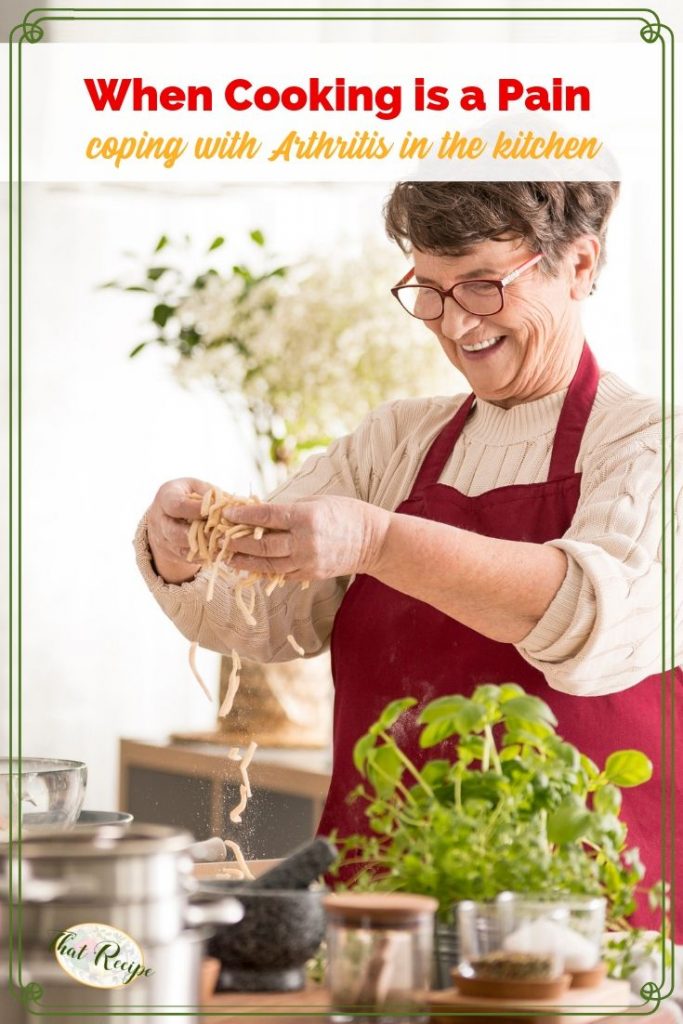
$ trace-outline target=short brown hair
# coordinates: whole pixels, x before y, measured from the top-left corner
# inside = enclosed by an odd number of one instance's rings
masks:
[[[601,249],[597,269],[599,273],[605,259],[605,238],[608,219],[619,193],[619,182],[401,182],[396,185],[384,208],[386,232],[408,254],[413,248],[436,255],[459,256],[467,253],[477,244],[490,239],[523,238],[531,250],[545,253],[544,270],[554,274],[570,243],[582,235],[595,234],[600,242]]]

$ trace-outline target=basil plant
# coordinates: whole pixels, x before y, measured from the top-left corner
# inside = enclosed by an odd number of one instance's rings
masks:
[[[427,750],[439,746],[439,756],[416,767],[391,732],[405,715],[419,702],[411,697],[393,701],[355,745],[353,760],[363,780],[348,799],[364,801],[370,834],[337,838],[343,879],[353,888],[421,893],[438,899],[441,919],[447,919],[453,904],[462,899],[487,900],[506,890],[550,895],[593,894],[606,896],[611,928],[628,927],[624,919],[633,911],[635,890],[645,873],[636,848],[628,849],[626,824],[620,819],[621,789],[645,783],[652,776],[652,763],[638,750],[616,750],[600,767],[555,732],[556,720],[549,706],[514,683],[478,686],[470,696],[446,696],[428,703],[418,716],[420,748]]]

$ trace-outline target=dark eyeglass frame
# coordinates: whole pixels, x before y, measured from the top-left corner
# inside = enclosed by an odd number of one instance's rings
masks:
[[[534,266],[544,257],[542,252],[531,257],[504,277],[498,280],[476,279],[458,282],[447,290],[442,290],[433,285],[411,284],[406,283],[415,275],[415,267],[411,268],[398,284],[391,288],[391,292],[405,311],[411,316],[424,322],[429,322],[441,319],[444,313],[446,298],[452,298],[462,310],[476,316],[489,316],[496,315],[504,306],[504,288]],[[499,293],[500,303],[497,309],[487,313],[480,313],[470,309],[459,300],[455,293],[457,288],[463,285],[470,286],[474,284],[488,284],[495,285]],[[438,294],[441,300],[441,311],[436,317],[421,317],[407,309],[400,299],[400,291],[409,289],[428,289]]]

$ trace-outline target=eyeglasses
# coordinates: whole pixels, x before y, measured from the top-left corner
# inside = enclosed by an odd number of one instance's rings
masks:
[[[435,286],[407,283],[415,272],[413,267],[391,291],[404,309],[411,315],[421,320],[428,321],[440,319],[444,312],[446,298],[450,297],[466,312],[479,316],[494,315],[502,309],[504,304],[504,288],[538,263],[543,257],[544,253],[538,253],[527,260],[500,280],[470,280],[457,283],[450,289],[443,291]]]

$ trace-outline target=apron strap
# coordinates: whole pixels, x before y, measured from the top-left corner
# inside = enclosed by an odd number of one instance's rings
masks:
[[[424,487],[437,482],[469,415],[475,400],[475,396],[472,392],[462,404],[457,412],[436,437],[423,461],[411,491],[411,497],[417,495]]]
[[[548,481],[566,478],[574,474],[581,444],[598,388],[600,376],[598,364],[585,341],[576,372],[571,382],[560,413],[556,430],[548,476]]]
[[[585,341],[577,369],[568,389],[557,424],[551,457],[548,480],[562,479],[573,475],[584,433],[597,391],[600,376],[598,365],[588,345]],[[416,497],[423,488],[438,481],[469,416],[476,397],[473,392],[467,397],[451,420],[446,424],[434,440],[423,461],[410,493],[410,497]]]

